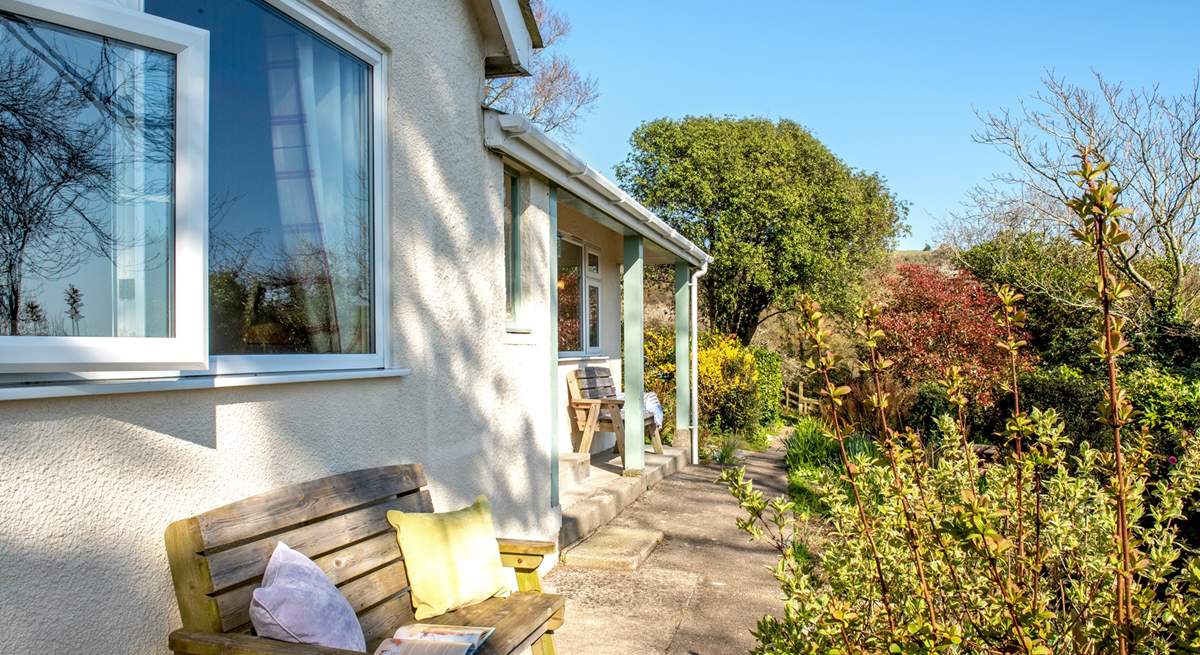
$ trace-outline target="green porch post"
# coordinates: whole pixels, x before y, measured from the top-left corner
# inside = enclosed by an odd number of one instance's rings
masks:
[[[690,442],[691,397],[690,350],[690,276],[691,270],[686,261],[678,260],[675,265],[674,303],[675,311],[675,353],[676,371],[675,375],[676,387],[675,436],[674,444],[679,445]]]
[[[644,467],[644,354],[643,343],[644,293],[644,253],[643,238],[638,235],[624,236],[622,285],[623,293],[623,385],[625,401],[624,442],[625,459],[624,470],[625,475],[640,475]]]
[[[550,507],[556,507],[560,504],[559,493],[559,439],[558,435],[560,406],[559,393],[558,352],[558,296],[557,291],[558,269],[558,249],[557,208],[558,188],[552,182],[549,187],[548,228],[549,294],[548,298],[549,310],[548,340],[549,345],[550,377],[549,397],[550,401]]]

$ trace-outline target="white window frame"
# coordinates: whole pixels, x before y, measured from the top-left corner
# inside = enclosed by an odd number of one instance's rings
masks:
[[[224,375],[374,369],[388,368],[390,361],[390,331],[389,327],[390,271],[388,240],[388,220],[389,216],[387,148],[388,62],[384,52],[305,0],[263,0],[267,4],[355,56],[371,67],[371,117],[372,215],[373,271],[373,328],[372,341],[376,352],[357,354],[258,354],[214,355],[209,357],[209,371],[188,374]]]
[[[522,319],[524,315],[523,308],[522,266],[521,219],[524,213],[525,205],[521,187],[523,180],[522,174],[514,168],[504,166],[502,176],[504,186],[503,193],[509,195],[510,205],[504,219],[511,222],[510,247],[505,249],[503,267],[505,274],[505,301],[506,307],[505,326],[507,331],[521,331]],[[507,306],[510,299],[512,303],[512,313],[508,315]],[[511,267],[512,285],[508,285]]]
[[[182,195],[184,180],[201,187],[187,196],[190,204],[187,248],[181,247],[183,197],[176,197],[176,317],[178,329],[189,328],[186,333],[198,343],[182,358],[148,361],[146,345],[124,345],[124,341],[165,341],[161,339],[122,339],[120,344],[88,343],[97,340],[112,342],[119,338],[63,337],[0,337],[0,385],[25,382],[40,383],[157,379],[178,380],[200,376],[262,376],[262,380],[314,373],[357,375],[365,371],[385,369],[399,374],[408,370],[393,367],[390,357],[389,171],[387,161],[388,60],[383,51],[304,0],[263,0],[270,6],[366,62],[372,69],[371,98],[373,289],[373,354],[260,354],[212,355],[208,352],[209,310],[208,279],[208,31],[100,0],[4,0],[17,6],[12,12],[170,52],[187,53],[192,72],[184,85],[183,61],[177,61],[177,122],[183,120],[184,109],[203,118],[203,129],[185,144],[177,133],[177,184]],[[51,367],[30,362],[35,340],[71,340],[89,359],[84,361],[78,353]],[[184,51],[166,37],[177,33],[197,39]],[[129,26],[159,30],[159,35],[138,36]],[[179,164],[185,154],[198,159],[188,168]],[[142,10],[143,0],[122,0]],[[184,276],[194,281],[185,289],[181,286]],[[9,347],[5,340],[21,340]]]
[[[604,308],[603,295],[603,261],[600,249],[577,237],[566,233],[559,233],[559,239],[579,247],[582,254],[580,284],[580,350],[559,351],[560,357],[585,357],[600,354],[603,350],[603,312]],[[588,336],[590,326],[589,305],[591,283],[595,283],[600,291],[598,299],[598,333],[600,340],[600,346],[590,347]],[[599,263],[599,272],[594,274],[588,272],[587,262],[589,254],[596,256]]]
[[[207,234],[208,213],[207,162],[208,84],[208,31],[109,4],[80,0],[4,0],[3,9],[14,14],[172,54],[176,57],[175,111],[176,133],[172,310],[172,335],[161,337],[0,336],[0,373],[27,373],[164,369],[202,369],[208,366]]]

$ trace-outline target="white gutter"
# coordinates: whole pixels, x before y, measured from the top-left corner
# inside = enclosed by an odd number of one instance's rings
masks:
[[[500,151],[548,178],[563,188],[593,205],[598,210],[635,232],[651,239],[654,243],[695,266],[702,266],[711,261],[711,257],[614,183],[562,146],[548,137],[522,116],[485,110],[484,114],[485,146]]]
[[[698,344],[699,334],[697,290],[699,278],[706,274],[709,262],[705,261],[700,268],[693,273],[690,283],[690,327],[694,333],[690,341],[690,388],[691,394],[690,407],[691,465],[699,465],[699,419],[698,396]]]

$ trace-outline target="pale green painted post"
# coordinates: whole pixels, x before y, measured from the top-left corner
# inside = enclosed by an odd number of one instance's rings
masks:
[[[559,415],[560,411],[558,361],[558,296],[557,292],[558,270],[558,250],[557,207],[558,189],[552,182],[549,187],[548,230],[549,292],[549,328],[548,332],[550,371],[550,466],[550,502],[552,508],[559,506]]]
[[[690,443],[691,396],[690,351],[691,320],[690,303],[690,290],[689,286],[691,270],[686,261],[678,260],[675,265],[674,305],[675,311],[676,410],[675,415],[675,445]]]
[[[644,467],[644,360],[643,337],[644,309],[644,249],[642,236],[637,235],[624,236],[622,285],[623,293],[623,385],[625,401],[624,443],[626,475],[640,475]]]

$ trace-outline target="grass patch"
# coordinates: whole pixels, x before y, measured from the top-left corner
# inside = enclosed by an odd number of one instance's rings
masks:
[[[817,489],[822,471],[816,468],[808,467],[788,470],[788,493],[791,500],[795,503],[797,511],[811,515],[825,516],[828,510],[827,506],[821,499]]]
[[[756,452],[762,452],[766,450],[770,447],[770,437],[778,431],[781,426],[779,422],[766,426],[761,426],[745,436],[744,441],[744,449]]]
[[[798,510],[821,516],[827,514],[827,508],[821,500],[818,488],[821,484],[828,484],[829,476],[841,477],[844,472],[839,445],[830,434],[826,425],[821,419],[814,417],[802,417],[795,420],[794,429],[785,441],[785,464],[788,471],[788,485],[790,497],[796,504]],[[856,434],[845,440],[847,454],[853,459],[861,455],[876,456],[877,451],[873,442],[864,435]]]

